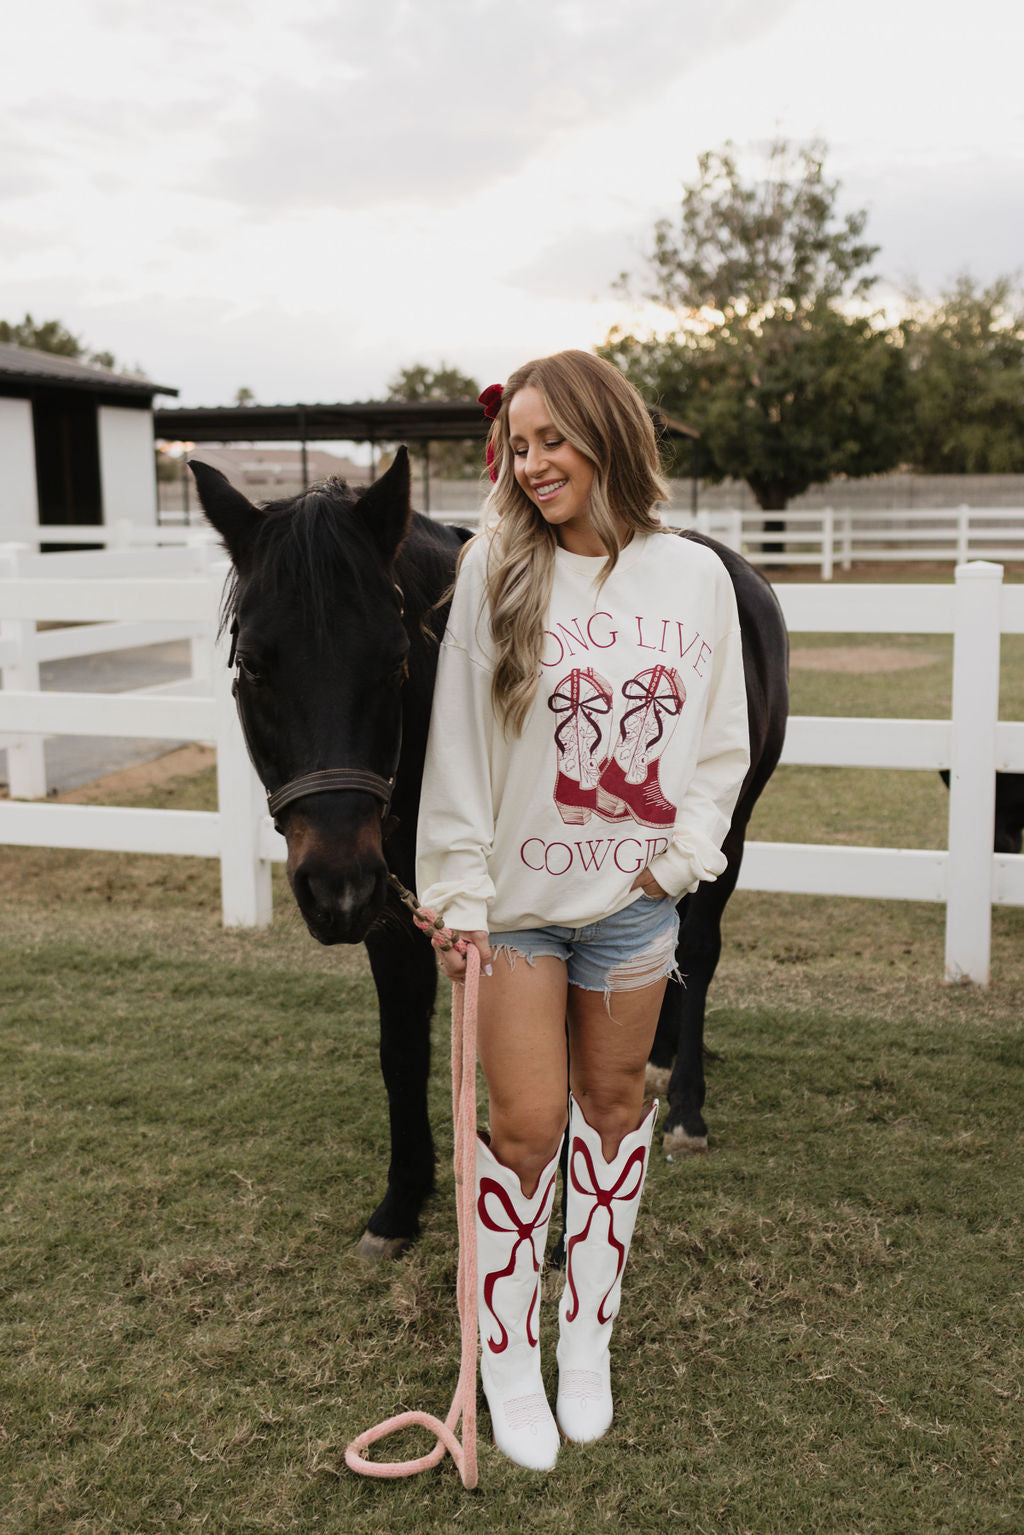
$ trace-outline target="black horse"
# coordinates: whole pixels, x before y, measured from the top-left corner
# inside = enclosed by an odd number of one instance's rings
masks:
[[[232,628],[237,704],[249,748],[287,846],[288,878],[310,932],[323,944],[364,942],[379,997],[381,1062],[390,1110],[391,1154],[386,1195],[370,1218],[359,1247],[373,1256],[395,1255],[418,1234],[420,1211],[434,1184],[434,1157],[426,1103],[430,1024],[437,983],[433,952],[388,883],[388,871],[413,888],[416,820],[438,645],[447,615],[441,600],[452,583],[457,555],[469,532],[436,524],[411,512],[408,456],[403,448],[386,474],[360,496],[336,480],[291,499],[256,508],[218,471],[197,461],[191,464],[205,514],[224,540],[235,569],[225,598],[225,618]],[[785,631],[770,589],[743,560],[716,545],[734,577],[743,627],[755,758],[727,845],[731,869],[710,891],[725,890],[722,900],[689,899],[680,946],[680,968],[690,976],[685,1012],[667,1012],[659,1026],[657,1059],[664,1067],[675,1051],[681,1028],[702,1030],[704,993],[718,956],[718,920],[734,879],[750,809],[777,760],[785,719]],[[693,1053],[688,1041],[679,1047],[670,1118],[695,1126],[688,1104],[703,1102],[703,1083],[688,1083]]]
[[[1024,773],[996,772],[995,784],[993,851],[997,853],[1021,854],[1024,844]],[[940,775],[948,790],[950,778],[949,770],[941,770]]]
[[[668,1093],[669,1105],[662,1142],[666,1153],[705,1151],[709,1142],[702,1112],[706,1091],[703,1067],[706,996],[721,953],[721,917],[738,880],[750,813],[780,759],[788,716],[788,634],[779,604],[768,581],[734,550],[691,531],[682,535],[710,545],[724,563],[734,584],[741,627],[750,737],[750,764],[722,849],[728,860],[726,871],[714,882],[704,882],[679,902],[680,928],[677,963],[685,985],[667,987],[648,1069],[649,1089]]]

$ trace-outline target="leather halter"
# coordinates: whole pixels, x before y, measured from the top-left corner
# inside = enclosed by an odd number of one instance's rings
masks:
[[[388,779],[368,768],[333,768],[302,774],[288,781],[274,791],[266,790],[268,810],[275,823],[281,810],[306,795],[348,791],[367,793],[381,802],[380,814],[382,822],[388,817],[395,781],[395,773]],[[259,777],[259,771],[242,710],[238,707],[237,712],[248,755]],[[236,617],[231,628],[231,641],[228,665],[234,671],[237,655],[238,622]],[[399,601],[400,614],[404,614],[404,593],[398,584],[394,582],[394,589]],[[232,692],[238,706],[238,680],[236,675],[232,685]],[[401,740],[400,736],[396,760],[400,753]]]
[[[294,779],[267,795],[269,812],[274,819],[285,806],[306,795],[348,790],[360,791],[373,795],[381,801],[381,817],[385,819],[389,808],[395,781],[393,777],[386,779],[370,770],[358,769],[330,769],[310,773]]]

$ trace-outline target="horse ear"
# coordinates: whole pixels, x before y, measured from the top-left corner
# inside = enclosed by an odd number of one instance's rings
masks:
[[[233,486],[221,471],[203,462],[192,460],[189,465],[195,479],[200,501],[207,519],[221,536],[237,569],[244,570],[258,530],[265,515]]]
[[[407,532],[412,516],[410,496],[411,488],[408,449],[403,445],[398,448],[393,462],[389,468],[359,499],[358,507],[387,564],[391,565]]]

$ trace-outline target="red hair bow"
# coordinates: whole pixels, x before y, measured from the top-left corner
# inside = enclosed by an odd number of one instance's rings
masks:
[[[499,384],[493,384],[486,387],[478,397],[478,402],[483,406],[485,417],[493,420],[497,415],[501,404],[503,393],[503,386]]]
[[[478,397],[478,402],[483,406],[485,417],[492,420],[496,417],[500,409],[503,393],[503,386],[499,384],[493,384],[486,387]],[[486,465],[489,476],[492,482],[497,482],[498,474],[494,466],[494,460],[495,456],[492,444],[488,442],[486,452]]]

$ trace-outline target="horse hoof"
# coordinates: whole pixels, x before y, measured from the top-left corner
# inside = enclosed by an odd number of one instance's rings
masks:
[[[703,1153],[708,1152],[708,1139],[707,1134],[700,1136],[692,1136],[681,1126],[666,1132],[663,1138],[662,1145],[664,1153],[669,1157],[679,1154],[685,1155]]]
[[[396,1259],[402,1255],[411,1244],[408,1238],[385,1238],[365,1230],[357,1245],[359,1255],[373,1262]]]
[[[646,1067],[645,1084],[645,1091],[648,1096],[664,1094],[668,1092],[671,1075],[671,1068],[665,1068],[657,1067],[648,1062]]]

